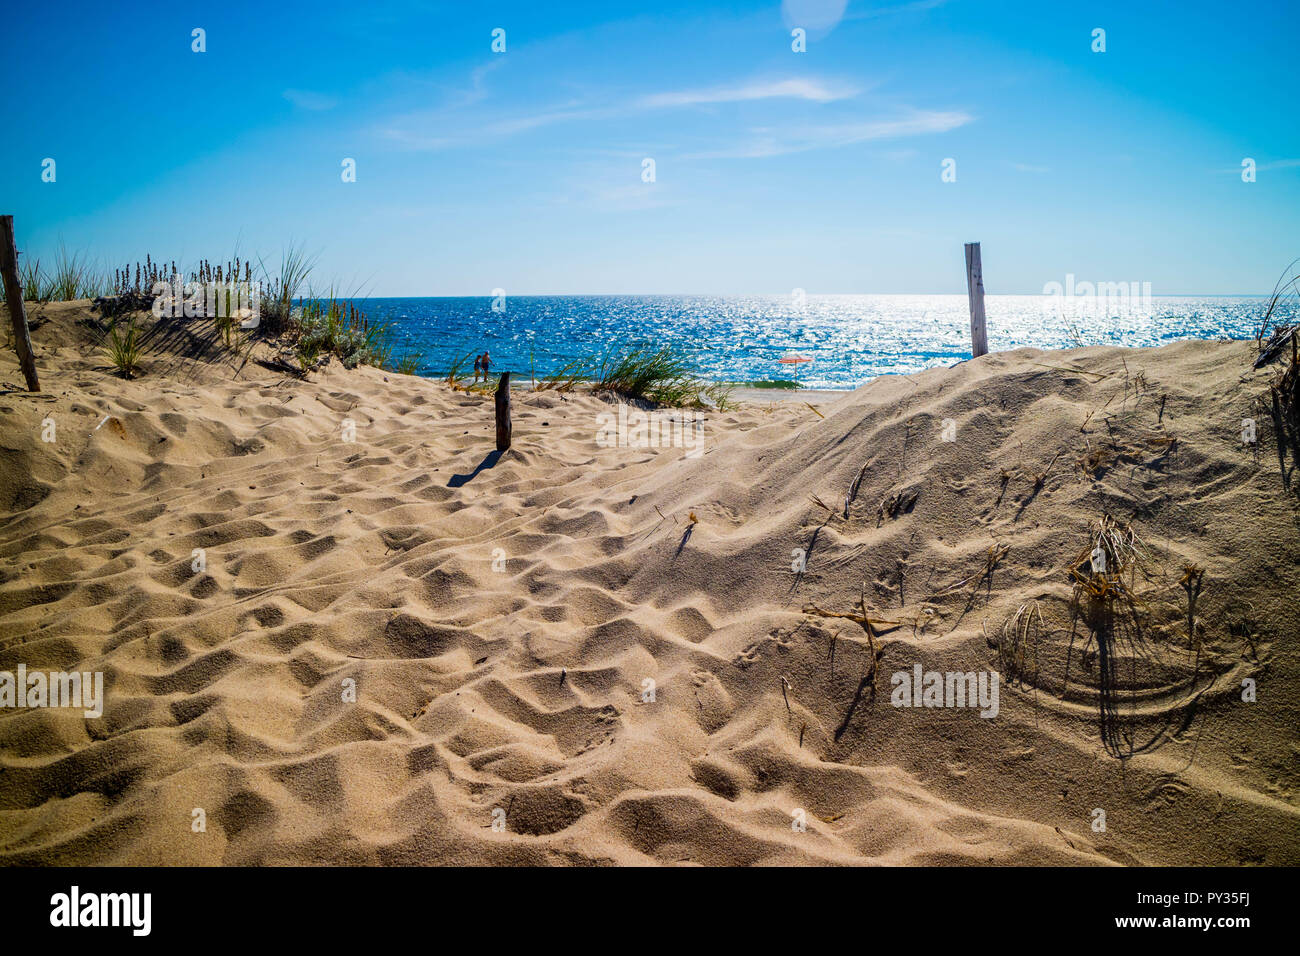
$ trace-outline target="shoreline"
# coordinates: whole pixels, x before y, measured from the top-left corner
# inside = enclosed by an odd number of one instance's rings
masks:
[[[781,401],[805,402],[816,405],[828,404],[853,393],[857,389],[818,389],[758,388],[721,381],[720,385],[730,387],[730,401],[754,404],[765,404]],[[512,392],[516,390],[532,394],[544,394],[550,389],[535,389],[529,381],[512,381]],[[434,382],[445,382],[445,378],[418,376]]]

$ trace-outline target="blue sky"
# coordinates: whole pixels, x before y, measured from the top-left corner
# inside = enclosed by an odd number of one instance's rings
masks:
[[[318,254],[317,279],[378,295],[629,293],[964,292],[962,242],[981,240],[988,292],[1037,292],[1072,273],[1081,280],[1151,282],[1154,294],[1266,293],[1300,247],[1300,74],[1295,69],[1300,3],[1003,3],[957,0],[593,3],[225,3],[142,5],[127,14],[103,4],[23,4],[10,9],[2,49],[6,146],[0,157],[0,211],[14,213],[20,248],[46,259],[63,243],[107,265],[152,255],[185,260],[243,253],[275,262],[289,241]],[[807,52],[791,51],[793,26],[807,30]],[[356,160],[356,182],[341,182],[342,159]],[[1256,182],[1241,181],[1243,158],[1257,161]],[[206,53],[191,51],[194,27],[206,30]],[[56,160],[56,182],[41,182],[44,158]],[[506,52],[491,52],[493,29],[505,29]],[[1106,52],[1092,52],[1094,28],[1105,29]],[[942,182],[942,162],[956,160],[956,182]],[[642,182],[644,159],[655,160],[655,182]]]

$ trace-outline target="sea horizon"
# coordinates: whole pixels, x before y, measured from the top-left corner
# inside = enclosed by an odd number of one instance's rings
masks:
[[[416,374],[443,377],[457,362],[468,371],[473,357],[489,351],[494,371],[512,370],[516,381],[547,378],[575,362],[629,346],[670,347],[684,355],[697,374],[711,382],[777,383],[817,390],[851,390],[880,375],[913,373],[971,358],[969,304],[966,294],[847,293],[764,295],[588,294],[573,295],[377,296],[362,300],[369,319],[392,325],[395,360],[409,359]],[[1106,296],[999,294],[985,296],[990,348],[1000,351],[1022,347],[1053,349],[1086,345],[1155,346],[1186,339],[1246,339],[1256,333],[1267,296],[1161,296],[1125,288],[1123,294]]]

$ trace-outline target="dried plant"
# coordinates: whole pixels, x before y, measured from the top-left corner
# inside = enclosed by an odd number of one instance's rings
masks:
[[[1189,645],[1195,652],[1194,675],[1199,671],[1200,657],[1200,642],[1197,638],[1195,627],[1195,610],[1203,587],[1204,569],[1190,563],[1184,566],[1184,572],[1178,583],[1186,593],[1188,606],[1187,615],[1187,627]]]
[[[1267,364],[1283,353],[1288,341],[1300,328],[1296,315],[1297,309],[1300,305],[1300,272],[1296,269],[1300,261],[1300,257],[1288,265],[1277,282],[1267,304],[1264,317],[1256,334],[1258,354],[1253,367],[1257,369]]]
[[[1269,386],[1271,406],[1280,469],[1284,487],[1289,490],[1291,485],[1291,478],[1300,459],[1300,340],[1300,329],[1289,332],[1290,361]],[[1291,464],[1288,470],[1287,459],[1288,450],[1291,458]]]
[[[1038,679],[1040,642],[1048,631],[1038,601],[1032,601],[1020,606],[1015,614],[1004,623],[998,648],[1001,671],[1009,682],[1036,686]]]
[[[1150,656],[1143,638],[1145,608],[1137,593],[1140,583],[1153,580],[1154,568],[1146,547],[1130,524],[1121,524],[1105,514],[1099,522],[1090,527],[1088,546],[1083,549],[1067,571],[1074,587],[1071,608],[1071,650],[1078,622],[1082,621],[1088,629],[1088,641],[1084,649],[1085,659],[1089,648],[1095,646],[1099,672],[1100,728],[1103,746],[1112,755],[1122,760],[1150,746],[1155,740],[1137,746],[1119,711],[1118,661],[1122,657],[1129,659],[1131,669],[1136,670],[1137,662]],[[1067,650],[1065,682],[1069,682],[1069,654]]]

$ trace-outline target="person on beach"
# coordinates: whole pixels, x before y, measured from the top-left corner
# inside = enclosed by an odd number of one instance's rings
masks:
[[[474,383],[477,384],[481,368],[482,359],[482,355],[476,355],[474,361]]]
[[[481,355],[477,361],[480,363],[482,369],[484,381],[487,382],[489,378],[489,370],[491,362],[489,352],[485,350],[485,352]]]

